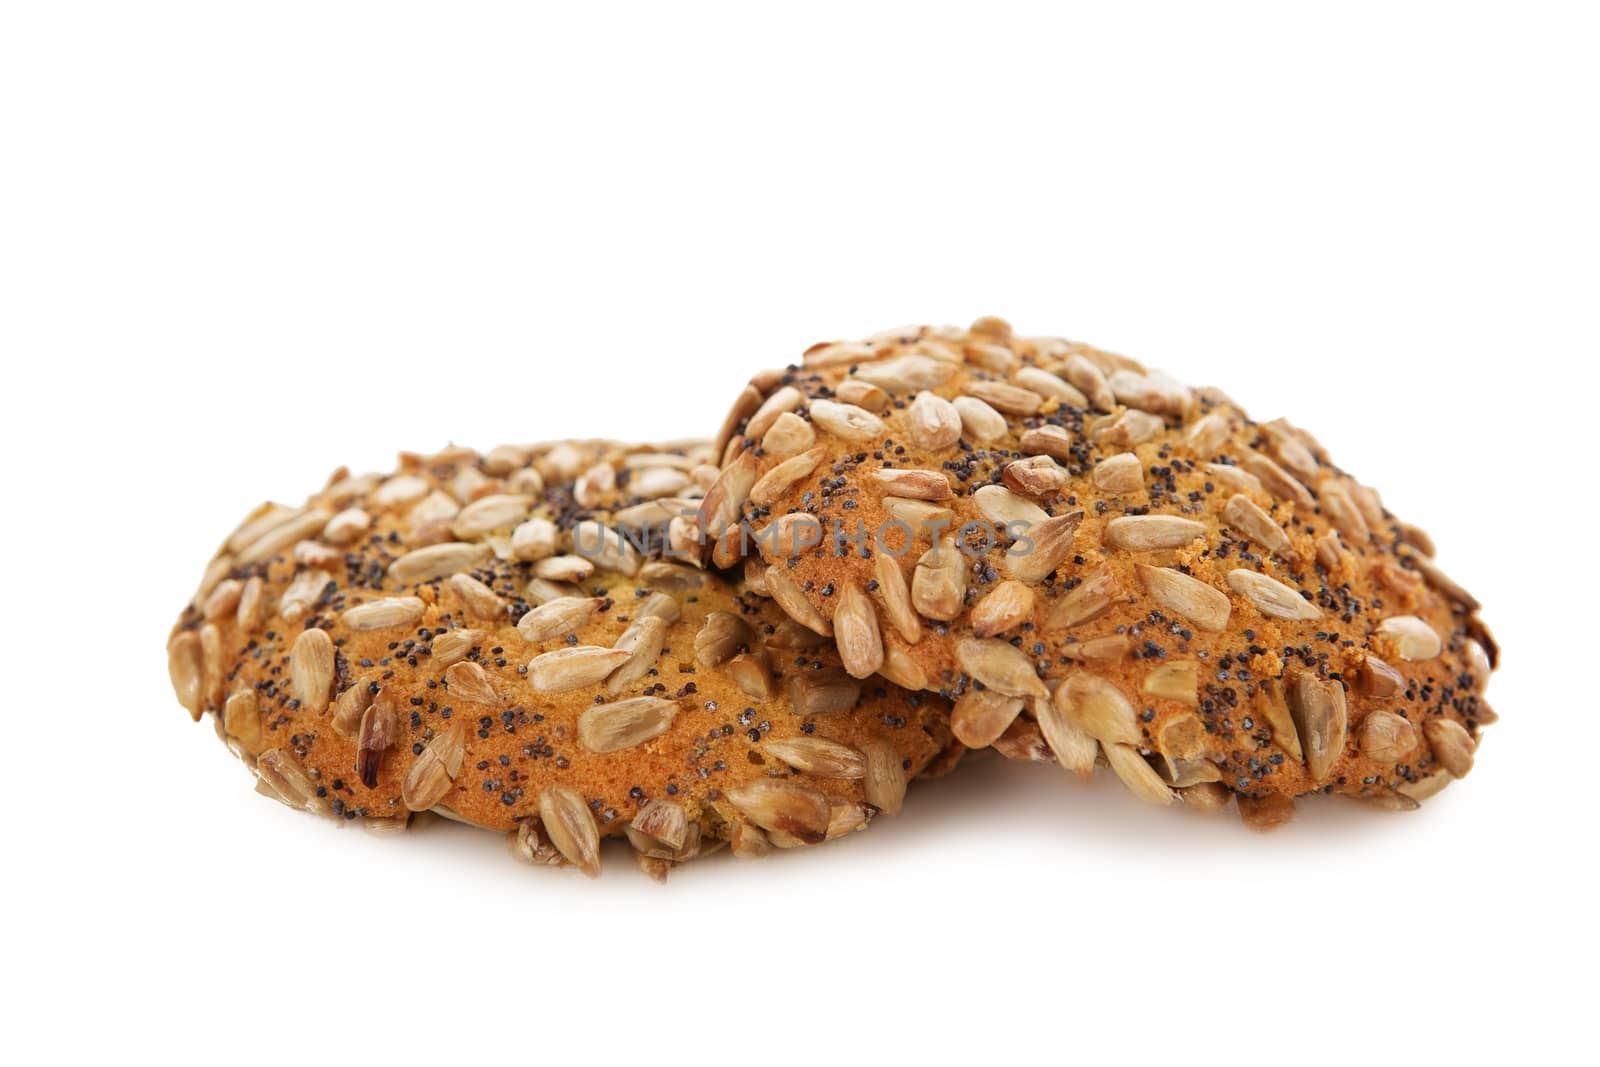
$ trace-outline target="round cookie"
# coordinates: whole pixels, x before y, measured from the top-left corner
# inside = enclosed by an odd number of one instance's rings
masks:
[[[945,767],[962,751],[950,741],[944,700],[845,674],[831,645],[790,621],[768,600],[677,558],[671,547],[715,472],[705,444],[658,448],[574,441],[553,445],[403,456],[394,475],[353,477],[342,470],[301,508],[262,505],[225,541],[169,639],[168,658],[175,692],[195,718],[212,711],[220,735],[257,773],[259,790],[301,808],[387,830],[402,828],[415,811],[431,811],[510,835],[524,858],[598,871],[600,838],[626,834],[650,874],[729,842],[738,855],[824,841],[899,808],[907,782],[947,750]]]
[[[1495,719],[1481,695],[1498,654],[1470,595],[1435,566],[1428,536],[1385,511],[1376,493],[1339,469],[1311,436],[1281,420],[1257,424],[1218,390],[1187,388],[1126,358],[1060,339],[1016,337],[1001,319],[981,319],[969,329],[909,328],[808,349],[799,365],[755,376],[732,407],[716,446],[722,473],[702,501],[703,557],[722,568],[743,562],[745,578],[817,634],[834,636],[848,670],[938,692],[955,702],[951,727],[962,742],[1020,758],[1051,758],[1084,774],[1102,759],[1141,797],[1217,807],[1235,792],[1247,821],[1265,827],[1288,819],[1295,795],[1329,791],[1403,809],[1469,771],[1480,727]]]

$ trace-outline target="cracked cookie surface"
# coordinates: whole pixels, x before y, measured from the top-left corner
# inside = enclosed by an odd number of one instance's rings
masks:
[[[168,641],[169,668],[178,698],[196,719],[210,711],[224,740],[257,774],[259,790],[295,807],[384,829],[403,827],[413,812],[431,811],[510,835],[524,858],[598,871],[600,838],[625,834],[650,874],[729,842],[740,855],[822,841],[863,827],[875,814],[899,810],[907,782],[950,746],[945,701],[842,671],[834,649],[739,584],[675,558],[672,546],[715,473],[705,444],[655,448],[592,441],[403,456],[390,476],[337,474],[300,508],[263,504],[225,541]]]
[[[1284,421],[1256,422],[1217,389],[1192,389],[1124,357],[1058,338],[1020,338],[1000,319],[982,319],[968,329],[916,327],[812,347],[794,366],[757,375],[735,401],[716,444],[721,473],[701,504],[702,552],[715,567],[742,566],[746,579],[815,633],[833,637],[851,674],[883,676],[954,700],[952,728],[962,742],[1020,758],[1050,758],[1084,774],[1102,761],[1142,798],[1217,807],[1235,793],[1247,822],[1266,827],[1289,817],[1293,796],[1328,791],[1404,809],[1468,772],[1481,728],[1496,718],[1482,695],[1498,653],[1471,596],[1435,565],[1429,537],[1385,510],[1377,494],[1338,468],[1314,437]]]

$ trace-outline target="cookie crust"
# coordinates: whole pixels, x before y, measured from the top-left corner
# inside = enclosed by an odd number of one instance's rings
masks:
[[[1180,797],[1213,808],[1236,792],[1247,821],[1264,826],[1286,819],[1281,799],[1325,791],[1407,808],[1468,771],[1481,728],[1496,718],[1482,694],[1498,654],[1473,598],[1434,564],[1431,540],[1384,509],[1377,493],[1338,468],[1314,437],[1282,420],[1257,423],[1218,389],[1190,389],[1125,357],[1061,339],[1017,337],[1001,319],[981,319],[968,329],[917,327],[811,347],[796,365],[756,376],[735,401],[716,446],[722,471],[702,505],[703,553],[714,566],[741,567],[798,621],[838,640],[846,665],[951,698],[957,738],[1020,758],[1048,757],[1084,774],[1103,761],[1138,795],[1162,804]]]
[[[224,543],[169,638],[168,655],[175,692],[196,720],[209,711],[223,740],[257,773],[259,790],[296,807],[382,829],[402,828],[415,811],[431,811],[510,835],[523,858],[599,870],[598,839],[626,834],[650,874],[729,842],[740,855],[821,841],[863,827],[878,812],[897,810],[907,782],[949,746],[946,705],[939,698],[845,675],[831,646],[791,623],[769,600],[673,555],[673,523],[693,511],[715,472],[704,443],[653,448],[594,441],[402,456],[396,473],[355,477],[341,470],[299,509],[263,504]]]

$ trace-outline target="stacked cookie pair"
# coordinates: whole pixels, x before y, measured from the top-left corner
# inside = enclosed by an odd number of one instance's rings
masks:
[[[1264,829],[1290,818],[1296,797],[1325,792],[1407,809],[1470,769],[1480,728],[1495,719],[1482,694],[1498,653],[1470,595],[1438,568],[1428,536],[1387,512],[1375,492],[1342,472],[1311,435],[1282,421],[1255,423],[1220,391],[1191,389],[1122,357],[1058,339],[1017,337],[998,319],[961,329],[911,328],[808,350],[794,366],[757,375],[738,397],[715,442],[656,447],[589,441],[403,456],[392,475],[336,476],[300,508],[262,505],[223,544],[169,640],[173,687],[195,719],[210,710],[221,737],[255,771],[260,791],[297,807],[388,831],[427,811],[506,833],[527,860],[599,870],[601,838],[624,835],[650,874],[726,845],[738,856],[824,842],[900,809],[910,779],[948,772],[970,748],[1090,773],[1102,762],[1140,798],[1216,810],[1234,798],[1246,823]]]

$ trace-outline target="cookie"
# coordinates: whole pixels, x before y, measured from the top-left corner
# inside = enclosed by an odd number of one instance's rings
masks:
[[[954,702],[952,729],[962,742],[1020,758],[1048,757],[1085,774],[1101,759],[1141,798],[1217,806],[1236,793],[1248,822],[1264,827],[1289,817],[1294,796],[1326,791],[1405,809],[1470,770],[1480,728],[1496,718],[1482,696],[1498,654],[1473,598],[1434,564],[1431,540],[1384,509],[1377,493],[1337,467],[1313,437],[1284,421],[1256,422],[1217,389],[1191,389],[1124,357],[1060,339],[1018,337],[998,318],[965,329],[909,328],[808,349],[798,365],[756,376],[731,408],[716,446],[722,471],[701,505],[702,553],[716,567],[742,566],[747,579],[813,632],[835,638],[847,670],[937,692]]]
[[[429,456],[405,454],[393,475],[353,477],[342,471],[300,508],[262,505],[226,540],[171,635],[167,653],[175,692],[196,719],[210,711],[222,738],[256,772],[259,790],[292,806],[381,829],[402,829],[414,812],[429,811],[510,835],[523,857],[598,872],[600,839],[625,834],[650,874],[728,843],[739,856],[827,840],[900,808],[907,781],[950,747],[946,701],[844,673],[832,645],[792,622],[769,600],[674,556],[673,521],[694,512],[714,472],[706,445],[656,448],[578,442],[476,453],[460,448]]]

